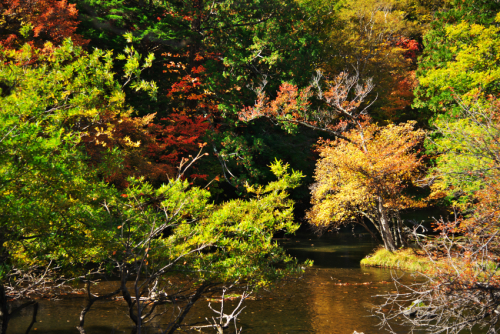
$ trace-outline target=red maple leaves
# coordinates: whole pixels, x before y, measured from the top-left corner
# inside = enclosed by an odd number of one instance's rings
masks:
[[[7,48],[15,48],[21,43],[20,28],[27,24],[31,24],[32,28],[32,34],[29,38],[30,45],[40,48],[48,41],[58,45],[66,38],[70,37],[76,45],[84,45],[88,43],[81,35],[75,34],[79,21],[77,20],[78,12],[74,4],[70,4],[65,0],[0,0],[0,10],[3,14],[3,21],[0,25],[0,44]]]
[[[162,118],[160,123],[148,124],[148,133],[156,139],[147,145],[147,154],[150,159],[158,164],[163,164],[171,166],[178,166],[182,158],[199,149],[203,138],[210,126],[210,124],[205,117],[199,116],[189,117],[185,115],[174,114],[166,118]],[[198,175],[198,177],[204,177],[204,175]]]

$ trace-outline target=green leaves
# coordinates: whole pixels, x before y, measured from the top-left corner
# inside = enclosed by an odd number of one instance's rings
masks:
[[[2,87],[0,98],[0,204],[2,208],[0,219],[0,251],[10,264],[20,269],[35,265],[44,265],[53,260],[63,267],[81,264],[102,259],[104,247],[112,232],[103,221],[105,209],[97,199],[112,199],[115,191],[102,179],[118,170],[121,162],[120,153],[115,150],[106,151],[99,162],[91,161],[82,144],[91,138],[95,129],[102,134],[109,134],[113,131],[104,119],[111,114],[126,116],[131,112],[125,108],[125,96],[112,71],[113,65],[113,53],[96,50],[90,55],[67,39],[59,48],[47,43],[43,52],[25,44],[21,50],[0,50],[0,80]],[[138,81],[141,70],[137,56],[131,52],[126,64],[130,70],[128,80],[139,89],[148,89],[154,93],[154,84]],[[151,63],[152,58],[148,57],[145,66]]]
[[[454,205],[468,205],[476,192],[485,186],[485,181],[489,176],[494,158],[485,152],[492,152],[496,139],[496,107],[491,106],[500,91],[500,30],[494,23],[499,17],[500,7],[497,3],[479,0],[463,2],[452,0],[450,8],[437,13],[432,29],[424,37],[424,51],[420,61],[417,76],[419,84],[415,91],[414,106],[427,116],[435,131],[433,138],[428,140],[426,145],[430,152],[436,155],[435,166],[432,170],[432,175],[437,178],[433,186],[433,195],[437,198],[445,196]]]
[[[296,261],[288,255],[272,239],[274,234],[279,231],[294,233],[300,226],[293,222],[293,203],[288,197],[287,189],[297,187],[302,175],[298,172],[288,172],[288,166],[276,161],[271,167],[278,179],[263,187],[248,187],[249,192],[255,192],[257,196],[248,200],[233,200],[217,206],[208,202],[210,194],[207,190],[193,187],[186,181],[175,179],[157,189],[139,179],[129,179],[130,185],[121,196],[114,196],[114,201],[108,203],[111,214],[108,218],[111,223],[120,227],[110,241],[108,254],[112,254],[114,259],[121,258],[124,263],[131,263],[143,257],[147,252],[147,262],[144,268],[151,274],[160,272],[166,274],[162,268],[169,267],[168,273],[182,273],[197,277],[200,281],[219,282],[235,282],[242,281],[259,286],[266,286],[288,274],[292,274],[300,271]]]
[[[429,110],[433,115],[440,114],[446,114],[451,115],[460,113],[459,103],[470,106],[477,101],[484,106],[489,97],[500,93],[500,47],[499,28],[493,25],[483,25],[464,21],[454,24],[449,24],[439,29],[430,31],[424,38],[425,50],[417,73],[419,85],[415,92],[416,96],[413,106],[424,110]]]
[[[434,138],[428,140],[427,146],[432,153],[436,154],[436,165],[431,170],[431,176],[437,177],[433,187],[435,195],[444,194],[452,204],[463,208],[471,204],[477,191],[485,188],[496,176],[496,170],[498,146],[498,139],[500,135],[498,127],[498,106],[490,106],[486,109],[479,104],[469,108],[462,106],[456,118],[450,118],[443,116],[438,117],[434,123],[436,130]]]

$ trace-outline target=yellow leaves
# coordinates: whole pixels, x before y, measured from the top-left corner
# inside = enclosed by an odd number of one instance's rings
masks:
[[[156,113],[152,113],[142,117],[138,117],[133,119],[136,120],[139,125],[145,126],[151,123],[156,116]]]
[[[373,124],[366,126],[363,130],[355,129],[345,135],[348,140],[324,141],[319,143],[320,159],[317,164],[315,174],[316,183],[312,186],[312,199],[313,209],[307,214],[310,222],[318,226],[350,221],[361,211],[369,211],[373,209],[377,196],[382,196],[386,205],[399,209],[415,205],[411,198],[402,195],[402,191],[417,177],[421,166],[421,162],[414,149],[424,139],[424,132],[420,130],[414,130],[415,121],[399,125],[390,125],[383,127]]]
[[[135,142],[131,140],[129,136],[125,136],[124,138],[123,136],[123,142],[124,146],[129,147],[139,147],[141,143],[141,141],[140,140]]]

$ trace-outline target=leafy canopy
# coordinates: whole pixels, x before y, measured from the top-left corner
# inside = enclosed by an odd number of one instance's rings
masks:
[[[500,49],[499,28],[494,25],[483,25],[472,22],[463,21],[458,23],[445,25],[441,30],[432,30],[424,38],[425,51],[420,63],[417,73],[419,85],[415,91],[416,97],[413,105],[430,115],[443,114],[457,114],[461,112],[456,100],[469,106],[476,101],[484,104],[490,94],[495,96],[499,93],[500,73],[500,65],[499,61]],[[495,20],[499,21],[500,17],[497,15]]]
[[[422,167],[422,163],[415,150],[421,142],[424,136],[424,131],[414,129],[415,122],[409,122],[399,125],[390,124],[385,127],[372,124],[367,125],[361,135],[359,129],[351,130],[345,134],[346,139],[322,142],[319,148],[320,156],[315,173],[316,182],[312,187],[312,209],[306,214],[310,223],[322,229],[326,229],[348,223],[356,223],[361,216],[369,219],[376,227],[380,222],[380,215],[383,214],[389,217],[401,210],[422,205],[403,191],[415,182]]]
[[[112,70],[113,60],[111,52],[96,50],[91,54],[85,53],[68,39],[58,48],[47,42],[42,51],[25,44],[21,50],[10,50],[0,49],[0,120],[0,202],[2,206],[0,242],[3,265],[21,267],[45,264],[50,260],[57,260],[60,265],[98,260],[101,255],[102,240],[108,237],[105,227],[100,221],[103,209],[96,200],[108,196],[114,191],[101,179],[119,168],[121,159],[117,151],[110,151],[103,156],[99,164],[92,164],[81,142],[94,134],[89,130],[98,126],[101,133],[112,136],[113,126],[102,120],[109,114],[127,116],[130,112],[125,106],[125,96]],[[140,89],[146,88],[154,92],[154,85],[138,81],[136,69],[139,65],[132,53],[130,71],[127,77]],[[129,145],[136,145],[129,140]]]

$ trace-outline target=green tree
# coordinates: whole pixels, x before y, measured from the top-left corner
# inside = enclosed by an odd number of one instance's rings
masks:
[[[104,241],[111,235],[101,221],[104,210],[97,200],[112,195],[114,191],[103,181],[103,177],[119,168],[121,158],[117,152],[109,152],[98,165],[92,165],[81,142],[83,138],[90,135],[89,129],[97,125],[101,128],[101,132],[111,134],[113,130],[103,120],[105,114],[128,115],[130,111],[125,108],[125,97],[120,84],[112,71],[113,57],[111,53],[98,50],[89,55],[66,39],[60,47],[54,47],[48,42],[42,51],[25,44],[21,50],[10,50],[0,49],[1,64],[0,69],[0,203],[2,210],[0,217],[0,290],[2,333],[6,330],[12,312],[8,312],[6,294],[14,298],[22,298],[45,288],[44,279],[30,280],[42,268],[46,269],[55,264],[76,274],[80,266],[89,262],[99,262],[103,253]],[[137,89],[147,89],[154,93],[154,85],[137,79],[141,69],[136,55],[130,47],[122,58],[128,58],[124,81],[128,81]],[[149,66],[153,58],[148,58],[143,66]],[[54,278],[42,275],[46,279]]]
[[[486,107],[480,103],[470,106],[462,105],[456,107],[460,111],[453,119],[442,115],[435,120],[434,124],[436,137],[428,140],[427,146],[430,152],[436,156],[435,165],[431,170],[432,187],[435,198],[445,196],[450,203],[462,209],[471,209],[475,198],[475,193],[486,188],[496,179],[498,160],[499,121],[498,114],[498,101],[488,101],[490,105]]]
[[[240,191],[245,180],[262,182],[269,171],[263,167],[274,159],[257,164],[253,157],[261,155],[272,155],[259,137],[260,133],[253,133],[250,140],[246,128],[237,123],[236,112],[254,101],[254,93],[249,87],[258,85],[267,78],[266,90],[273,93],[283,80],[292,81],[302,86],[309,81],[314,68],[318,50],[317,37],[306,27],[309,22],[302,6],[293,1],[257,1],[243,2],[225,1],[213,2],[196,0],[167,2],[105,1],[78,1],[82,22],[81,33],[92,40],[91,44],[99,47],[121,49],[124,41],[121,35],[124,31],[131,31],[141,41],[134,45],[142,53],[154,52],[156,60],[152,67],[144,72],[145,78],[154,79],[159,85],[158,103],[151,103],[148,98],[135,95],[133,100],[127,101],[142,115],[156,111],[159,118],[173,119],[172,114],[185,115],[192,118],[203,117],[212,125],[206,139],[214,154],[204,160],[202,174],[208,174],[212,177],[225,175],[231,184],[241,186],[236,192]],[[230,186],[220,191],[221,196],[235,192],[235,188]],[[220,187],[214,182],[213,188]]]
[[[116,148],[101,154],[98,160],[90,159],[87,142],[96,141],[106,145],[116,133],[110,114],[121,120],[127,118],[131,111],[126,105],[122,85],[129,84],[135,89],[147,90],[154,96],[156,85],[140,80],[141,70],[151,65],[154,57],[149,56],[141,67],[139,55],[129,46],[118,59],[125,61],[123,84],[113,72],[113,54],[96,49],[91,55],[66,40],[59,48],[47,43],[42,51],[26,45],[20,50],[1,50],[0,135],[0,203],[3,209],[0,218],[0,320],[5,334],[10,317],[24,307],[36,304],[33,300],[9,310],[8,299],[22,299],[50,290],[52,286],[44,283],[65,283],[57,278],[62,272],[69,279],[82,278],[90,266],[117,273],[122,279],[117,291],[109,295],[121,293],[130,309],[130,316],[139,332],[154,311],[156,306],[173,302],[170,296],[187,297],[186,302],[167,328],[170,333],[177,329],[192,306],[204,293],[213,292],[216,287],[243,284],[255,288],[267,286],[288,275],[302,271],[296,262],[272,239],[277,231],[294,232],[299,226],[293,222],[293,203],[288,197],[287,189],[297,187],[302,176],[300,172],[288,173],[286,165],[277,162],[270,167],[277,180],[263,187],[247,186],[248,192],[256,194],[251,200],[234,200],[217,206],[209,203],[210,191],[194,187],[180,175],[201,156],[184,163],[179,177],[156,189],[142,179],[128,178],[128,188],[119,190],[105,181],[108,175],[121,168],[124,153]],[[89,285],[89,304],[83,311],[79,330],[83,333],[84,317],[96,299],[91,293]],[[173,275],[184,275],[187,283],[172,286],[167,279]],[[135,285],[132,292],[125,283],[135,277]],[[125,136],[124,140],[134,147],[140,145]],[[100,128],[95,135],[93,128]]]
[[[495,25],[500,7],[499,3],[491,2],[474,1],[460,3],[445,13],[441,13],[433,28],[424,37],[424,51],[419,63],[417,77],[419,84],[415,91],[416,98],[413,105],[429,117],[442,113],[451,114],[459,112],[460,107],[456,104],[457,99],[468,105],[476,100],[485,101],[490,94],[495,95],[499,93],[499,70],[498,55],[500,46],[498,36],[498,29]]]
[[[433,333],[461,333],[478,329],[486,333],[496,333],[500,319],[497,311],[500,306],[496,295],[492,292],[500,288],[500,277],[498,267],[500,257],[499,240],[500,204],[499,166],[500,146],[499,101],[492,101],[487,109],[480,105],[468,106],[458,106],[460,113],[453,118],[440,115],[434,123],[438,137],[433,140],[432,146],[433,152],[438,154],[431,176],[436,197],[447,196],[455,210],[454,219],[448,220],[443,218],[435,222],[436,230],[440,234],[434,237],[414,235],[419,245],[433,265],[428,272],[422,273],[422,280],[415,284],[407,285],[401,282],[401,286],[405,287],[404,292],[386,294],[386,302],[375,311],[382,320],[382,324],[390,328],[388,320],[397,318],[410,327],[410,331],[423,330]]]
[[[103,203],[109,213],[108,220],[116,232],[108,242],[107,253],[109,257],[107,264],[122,279],[117,284],[117,289],[110,294],[122,294],[129,309],[129,314],[139,333],[143,324],[156,316],[155,309],[161,305],[171,306],[171,310],[162,318],[169,321],[165,328],[167,333],[173,333],[182,326],[185,318],[194,304],[203,296],[216,292],[220,287],[243,286],[253,290],[269,286],[289,275],[302,272],[296,260],[289,256],[272,238],[276,232],[294,233],[300,225],[293,222],[293,203],[288,197],[287,190],[298,186],[302,177],[300,172],[289,172],[287,165],[277,162],[269,166],[277,179],[264,186],[248,186],[247,191],[255,196],[248,200],[233,200],[216,206],[209,202],[210,193],[206,190],[190,186],[189,182],[179,177],[156,189],[140,180],[130,180],[130,185],[123,194]],[[82,313],[80,328],[84,327],[84,317],[95,300],[89,290],[89,302]],[[127,284],[131,279],[135,282],[133,286]]]

